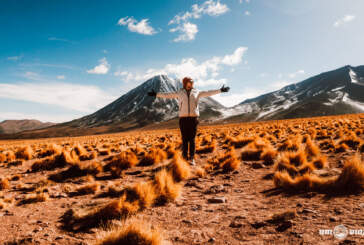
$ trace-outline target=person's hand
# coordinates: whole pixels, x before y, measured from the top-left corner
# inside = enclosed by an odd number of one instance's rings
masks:
[[[220,92],[228,92],[230,89],[230,87],[225,87],[225,85],[223,85],[220,90],[222,91]]]
[[[156,96],[157,93],[154,91],[154,89],[146,94],[148,94],[148,96]]]

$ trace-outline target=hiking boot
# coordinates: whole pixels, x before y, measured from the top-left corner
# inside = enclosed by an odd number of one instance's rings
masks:
[[[191,164],[189,165],[195,166],[196,164],[195,160],[194,159],[190,159],[189,163]]]

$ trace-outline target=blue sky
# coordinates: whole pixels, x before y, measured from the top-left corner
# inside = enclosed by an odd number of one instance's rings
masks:
[[[274,91],[286,85],[303,80],[311,76],[349,64],[354,66],[363,65],[364,45],[363,18],[364,1],[360,0],[210,0],[103,1],[79,0],[61,1],[32,1],[2,0],[0,6],[0,119],[37,119],[42,121],[63,122],[89,114],[101,108],[154,75],[162,73],[179,78],[190,76],[195,79],[197,87],[201,89],[215,89],[226,83],[232,88],[228,94],[213,96],[223,104],[229,106],[264,93]]]

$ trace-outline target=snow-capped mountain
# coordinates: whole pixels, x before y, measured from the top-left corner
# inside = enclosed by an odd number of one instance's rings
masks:
[[[67,124],[78,127],[94,127],[112,124],[127,124],[133,127],[143,126],[152,123],[165,121],[178,117],[178,104],[176,99],[167,99],[151,97],[146,94],[153,89],[157,92],[171,92],[176,91],[181,88],[182,85],[179,80],[173,80],[165,75],[156,75],[139,86],[135,88],[108,105],[92,114],[72,121]],[[201,119],[208,119],[220,116],[220,111],[226,108],[212,98],[202,98],[199,105],[200,109]]]
[[[326,72],[310,78],[301,82],[286,86],[277,91],[262,95],[255,98],[246,100],[239,104],[227,110],[232,115],[231,119],[237,119],[243,121],[253,121],[273,119],[283,119],[305,117],[354,113],[360,113],[364,112],[364,66],[353,67],[351,66],[346,66],[335,70]]]

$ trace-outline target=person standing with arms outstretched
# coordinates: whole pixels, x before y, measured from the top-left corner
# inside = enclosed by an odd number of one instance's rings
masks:
[[[193,88],[194,81],[189,77],[185,77],[183,80],[183,88],[175,92],[165,93],[157,93],[153,90],[147,93],[150,96],[154,96],[158,98],[174,99],[174,98],[178,99],[179,109],[179,125],[181,133],[182,139],[182,154],[184,159],[188,161],[189,160],[191,165],[195,165],[194,155],[195,153],[195,136],[196,136],[199,113],[199,108],[198,103],[200,98],[211,96],[223,92],[228,92],[230,88],[228,87],[222,86],[222,88],[215,90],[203,91]],[[189,158],[188,155],[188,148],[189,150]]]

